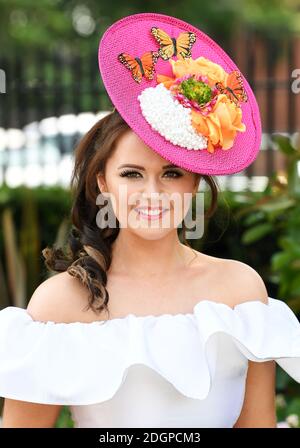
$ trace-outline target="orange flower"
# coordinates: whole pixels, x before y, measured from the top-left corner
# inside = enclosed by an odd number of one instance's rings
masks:
[[[242,112],[241,108],[237,106],[224,94],[218,94],[216,103],[214,105],[212,110],[209,114],[205,115],[198,111],[191,109],[191,114],[192,124],[196,131],[208,138],[208,145],[207,150],[211,153],[215,151],[215,146],[219,146],[226,151],[232,147],[237,131],[244,132],[246,127],[242,120]],[[157,83],[163,83],[168,90],[177,79],[187,74],[198,74],[206,76],[208,80],[208,84],[212,89],[217,81],[226,85],[228,75],[222,67],[206,58],[201,56],[195,60],[191,58],[173,60],[173,59],[168,60],[171,64],[174,77],[157,74]]]
[[[214,86],[216,82],[220,82],[225,83],[227,79],[228,74],[224,70],[219,64],[214,63],[206,58],[201,56],[195,60],[191,58],[187,58],[182,60],[180,59],[177,60],[169,59],[170,64],[171,64],[174,77],[169,77],[165,75],[161,75],[157,74],[157,83],[164,82],[165,87],[169,88],[173,84],[176,79],[181,77],[187,74],[199,74],[207,76],[209,82],[208,83],[210,87]]]
[[[208,151],[212,153],[214,152],[214,146],[221,146],[224,151],[232,147],[237,131],[243,132],[246,130],[246,126],[242,121],[242,113],[241,109],[231,102],[225,94],[221,94],[217,96],[217,101],[213,108],[212,112],[205,116],[195,110],[191,109],[192,124],[196,131],[208,137]]]

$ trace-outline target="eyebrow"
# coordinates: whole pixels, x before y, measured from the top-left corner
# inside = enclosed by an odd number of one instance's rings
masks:
[[[143,167],[138,165],[132,164],[123,164],[118,167],[118,169],[125,168],[125,167],[136,168],[144,171],[146,169]],[[179,167],[173,164],[168,164],[170,165],[166,165],[162,167],[164,169],[173,168],[177,168]]]

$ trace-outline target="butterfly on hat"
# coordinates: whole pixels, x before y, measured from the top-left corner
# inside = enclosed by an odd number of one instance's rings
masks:
[[[240,72],[235,70],[228,74],[227,80],[225,84],[218,82],[215,84],[216,88],[220,91],[221,94],[226,94],[229,99],[234,102],[236,106],[239,106],[239,102],[248,102],[248,96],[245,90]]]
[[[144,53],[141,57],[134,57],[127,53],[122,53],[118,55],[118,60],[122,63],[132,72],[132,76],[135,81],[139,83],[141,82],[143,76],[149,80],[153,79],[155,70],[154,67],[156,62],[159,57],[158,52],[153,51],[149,51]]]
[[[196,40],[196,35],[191,32],[181,32],[177,38],[171,37],[164,31],[156,27],[151,27],[151,33],[160,45],[159,51],[150,51],[146,52],[140,57],[134,57],[127,53],[122,53],[118,55],[118,60],[126,66],[132,73],[132,77],[136,82],[140,83],[143,77],[150,80],[153,79],[155,69],[155,65],[159,56],[164,60],[168,60],[173,56],[180,55],[181,58],[191,57],[191,51],[192,46]]]
[[[191,49],[196,40],[196,35],[192,32],[181,32],[177,38],[171,37],[164,31],[156,27],[151,27],[151,33],[160,45],[160,49],[157,51],[163,60],[167,60],[176,55],[179,59],[183,59],[191,57]]]

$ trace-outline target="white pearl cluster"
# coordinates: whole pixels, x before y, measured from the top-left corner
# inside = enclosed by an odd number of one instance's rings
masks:
[[[152,128],[157,131],[169,141],[176,145],[192,150],[201,150],[207,148],[207,138],[199,133],[196,132],[191,122],[191,109],[183,106],[179,101],[175,99],[169,89],[166,88],[163,83],[159,83],[156,87],[149,87],[144,89],[138,97],[143,115]]]

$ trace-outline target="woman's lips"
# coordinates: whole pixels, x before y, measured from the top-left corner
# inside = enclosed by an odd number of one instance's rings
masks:
[[[139,216],[143,218],[143,219],[152,220],[160,219],[162,216],[164,214],[169,210],[165,208],[154,208],[142,207],[140,208],[136,208],[135,210],[139,215]]]

